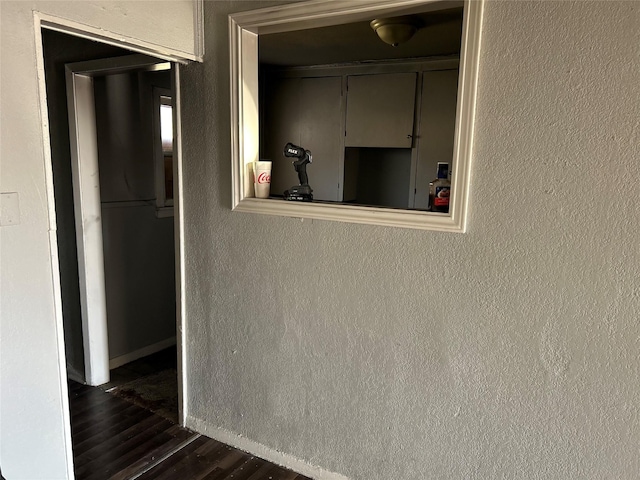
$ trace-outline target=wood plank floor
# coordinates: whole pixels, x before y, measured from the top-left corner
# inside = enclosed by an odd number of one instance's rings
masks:
[[[78,480],[238,480],[310,480],[309,478],[278,466],[204,436],[189,431],[153,413],[97,388],[85,386],[70,380],[69,388],[75,474]]]

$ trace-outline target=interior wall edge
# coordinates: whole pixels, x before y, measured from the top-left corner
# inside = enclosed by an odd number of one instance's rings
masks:
[[[51,140],[49,134],[49,113],[47,101],[47,90],[44,51],[40,19],[35,14],[33,20],[34,52],[37,81],[37,101],[39,108],[41,126],[42,160],[46,193],[46,203],[48,226],[49,265],[50,269],[49,273],[51,278],[54,328],[55,333],[61,414],[60,419],[60,425],[64,443],[64,460],[66,475],[70,478],[74,478],[74,467],[71,434],[71,419],[67,378],[67,371],[64,332],[64,324],[62,300],[62,291],[59,259],[53,171],[53,166],[51,154]]]

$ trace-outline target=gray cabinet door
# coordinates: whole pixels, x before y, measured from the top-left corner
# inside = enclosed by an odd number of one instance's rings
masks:
[[[343,176],[341,170],[343,150],[342,78],[337,77],[279,79],[271,81],[265,93],[266,109],[260,134],[265,135],[263,144],[265,148],[262,156],[272,160],[271,195],[280,195],[292,186],[298,184],[298,178],[292,163],[293,159],[284,157],[283,150],[286,143],[290,142],[311,151],[313,162],[306,167],[315,200],[340,201],[338,184]]]
[[[426,209],[428,205],[428,190],[429,182],[437,176],[437,162],[447,162],[451,172],[455,167],[452,163],[453,157],[457,96],[458,70],[428,71],[423,73],[423,77],[420,126],[418,135],[415,196],[414,209]]]
[[[355,75],[348,76],[347,110],[346,121],[346,136],[345,147],[382,147],[411,148],[414,122],[416,83],[417,73],[400,73],[396,74]]]
[[[302,100],[301,117],[301,146],[311,151],[313,160],[307,169],[310,184],[313,190],[313,195],[315,200],[339,201],[339,184],[342,178],[341,166],[344,153],[343,140],[342,77],[325,77],[323,78],[304,78],[301,82],[301,96]]]

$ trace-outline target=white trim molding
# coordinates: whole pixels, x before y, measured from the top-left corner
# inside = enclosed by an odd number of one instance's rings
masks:
[[[95,386],[109,382],[108,355],[107,307],[105,284],[100,192],[97,138],[93,79],[75,68],[72,64],[66,64],[66,74],[74,205],[78,259],[78,271],[80,292],[85,371],[87,384]]]
[[[405,14],[419,10],[447,8],[450,2],[438,0],[373,0],[366,2],[358,0],[312,0],[229,15],[230,54],[232,171],[232,207],[234,211],[369,224],[460,233],[466,230],[475,115],[476,95],[484,0],[468,0],[464,2],[464,16],[462,33],[453,159],[452,192],[450,212],[445,214],[414,210],[406,210],[317,202],[292,202],[276,199],[253,199],[249,166],[258,159],[259,125],[258,35],[355,22],[384,15]]]
[[[173,161],[174,177],[174,229],[175,251],[176,314],[177,356],[178,382],[178,409],[180,426],[186,423],[188,391],[187,372],[187,349],[186,342],[187,334],[185,297],[186,299],[185,246],[185,229],[183,200],[184,196],[182,143],[182,125],[180,112],[182,111],[181,76],[181,66],[176,63],[172,77],[172,85],[174,108],[174,157]]]
[[[60,381],[59,391],[60,393],[63,425],[65,465],[68,479],[74,478],[74,470],[71,425],[71,417],[69,405],[68,374],[66,359],[64,337],[64,325],[62,305],[62,292],[60,274],[60,265],[58,253],[57,222],[56,217],[53,172],[53,167],[51,155],[48,108],[46,92],[46,82],[43,41],[39,17],[34,14],[35,53],[38,82],[38,97],[40,108],[46,189],[46,195],[48,215],[48,239],[50,256],[54,306],[56,343],[58,360],[58,369]]]
[[[195,42],[195,57],[199,62],[203,61],[205,49],[204,22],[204,0],[194,0],[194,20]]]

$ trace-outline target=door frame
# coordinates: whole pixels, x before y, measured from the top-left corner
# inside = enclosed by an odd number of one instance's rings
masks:
[[[108,344],[108,330],[102,228],[102,211],[99,175],[99,162],[94,91],[94,78],[133,71],[169,69],[171,64],[157,58],[139,54],[127,56],[65,64],[69,123],[72,176],[81,308],[85,382],[89,385],[95,386],[110,382],[110,372]]]
[[[66,18],[33,10],[33,27],[36,69],[38,80],[38,97],[40,112],[48,220],[48,230],[51,265],[56,339],[57,366],[59,373],[60,408],[62,413],[65,461],[68,479],[74,477],[71,429],[62,306],[62,292],[60,282],[60,265],[58,260],[56,215],[52,161],[43,45],[42,40],[42,29],[48,29],[137,52],[174,62],[174,75],[176,98],[176,112],[180,109],[180,64],[186,64],[193,60],[203,62],[204,38],[202,32],[203,5],[200,0],[196,0],[197,5],[194,20],[199,30],[196,34],[196,55],[131,37],[124,37],[120,34],[103,28],[98,28]],[[186,395],[186,372],[182,367],[185,363],[185,345],[186,331],[185,327],[184,284],[184,218],[182,205],[183,185],[182,178],[181,131],[180,118],[178,114],[175,128],[177,132],[174,165],[174,203],[174,233],[176,241],[176,315],[177,329],[179,421],[183,426],[187,415],[185,399]]]
[[[67,97],[69,109],[71,154],[79,265],[86,383],[90,385],[98,385],[108,381],[109,366],[104,285],[104,270],[100,202],[97,163],[97,141],[95,127],[95,107],[93,101],[93,77],[143,68],[153,69],[153,65],[168,61],[173,62],[172,75],[172,88],[174,96],[174,221],[176,280],[176,334],[178,358],[178,395],[179,421],[183,425],[187,414],[185,409],[186,383],[184,339],[186,335],[184,296],[184,240],[181,124],[180,65],[193,60],[177,54],[174,50],[152,48],[143,44],[124,44],[116,40],[119,35],[101,30],[99,34],[85,25],[37,12],[35,16],[39,77],[44,80],[44,60],[40,30],[48,29],[131,50],[135,55],[71,64],[67,70]],[[45,120],[47,110],[45,81],[39,82],[45,146],[49,146],[48,125]],[[61,391],[66,391],[66,361],[63,347],[58,358],[60,368],[63,373]],[[48,195],[48,208],[51,217],[55,219],[55,202],[52,195]],[[52,170],[51,156],[46,154],[47,172]],[[52,266],[59,277],[60,267],[56,260]],[[61,306],[61,290],[56,288],[57,301]],[[64,404],[68,416],[68,403]],[[65,343],[61,337],[61,346]]]

